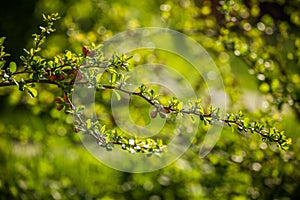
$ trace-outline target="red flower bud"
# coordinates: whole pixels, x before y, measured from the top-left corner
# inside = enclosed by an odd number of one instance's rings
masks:
[[[62,74],[60,74],[58,79],[60,80],[64,80],[65,78],[66,77]]]
[[[58,97],[56,98],[55,99],[56,104],[57,103],[61,103],[63,101]]]
[[[83,74],[78,70],[74,70],[77,71],[73,74],[76,74],[76,79],[79,80],[80,80],[84,78]]]
[[[76,132],[77,134],[80,130],[76,127],[74,129],[75,134]]]
[[[77,75],[79,71],[77,70],[73,70],[73,74],[76,76]]]
[[[63,98],[66,100],[68,100],[68,96],[66,95],[67,94],[63,95]]]
[[[64,107],[64,105],[57,105],[56,109],[59,111],[63,109]]]
[[[56,80],[56,76],[52,75],[51,75],[49,79],[50,79],[50,81],[54,82],[52,81]]]
[[[82,49],[82,51],[84,55],[85,56],[89,55],[90,52],[87,46],[83,46]]]

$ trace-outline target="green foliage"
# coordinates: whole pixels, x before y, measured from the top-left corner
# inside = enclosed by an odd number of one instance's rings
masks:
[[[152,1],[145,4],[129,0],[127,5],[120,1],[112,2],[108,1],[64,2],[54,1],[50,4],[41,0],[39,4],[43,11],[60,9],[63,17],[58,24],[60,32],[52,35],[54,22],[59,18],[57,14],[43,16],[45,24],[34,37],[33,47],[27,49],[19,61],[7,61],[10,55],[4,51],[3,43],[5,38],[0,38],[0,73],[1,101],[4,105],[0,117],[1,157],[0,190],[3,197],[25,199],[43,199],[51,197],[55,199],[97,199],[267,199],[297,199],[299,195],[299,139],[295,132],[299,129],[299,100],[298,39],[299,15],[296,2],[261,2],[221,1],[220,4],[213,1]],[[115,33],[123,29],[154,25],[169,27],[186,33],[201,43],[214,57],[222,73],[228,94],[231,100],[230,113],[224,113],[218,108],[206,104],[205,96],[200,99],[191,99],[188,103],[182,102],[170,95],[166,95],[153,87],[143,84],[135,91],[127,90],[125,86],[132,80],[126,75],[136,65],[151,58],[159,60],[165,56],[159,54],[141,55],[139,62],[134,56],[116,55],[106,59],[91,43],[99,43]],[[110,119],[107,98],[112,92],[117,95],[126,94],[140,99],[152,109],[149,117],[165,119],[170,122],[183,115],[198,118],[204,123],[199,126],[199,132],[194,139],[189,151],[169,167],[147,174],[130,174],[117,172],[100,165],[83,150],[80,144],[79,134],[87,134],[113,155],[115,147],[133,153],[160,154],[167,149],[168,137],[140,138],[121,132]],[[73,105],[72,98],[73,85],[76,77],[79,82],[88,80],[98,90],[97,95],[104,101],[96,109],[104,115],[102,119],[85,118],[86,107]],[[240,86],[252,81],[272,106],[253,112],[246,108],[240,97]],[[225,124],[232,128],[225,128],[220,139],[211,153],[202,159],[197,158],[199,147],[204,138],[203,133],[211,126],[218,126],[218,124]],[[202,81],[189,72],[181,71],[194,80],[193,87],[198,88],[201,95]],[[257,79],[253,81],[247,74],[233,72],[244,68]],[[14,89],[13,85],[35,98],[28,98]],[[284,11],[274,16],[274,10],[278,9],[278,4]],[[284,105],[289,105],[296,114],[295,118]],[[156,10],[150,14],[138,10]],[[72,113],[76,119],[74,132]]]
[[[1,45],[0,52],[0,69],[1,69],[5,66],[5,62],[6,62],[4,58],[8,56],[9,56],[11,55],[5,52],[4,51],[4,47],[3,42],[4,44],[5,37],[1,37],[0,40],[0,47]]]
[[[142,84],[139,92],[128,91],[122,87],[128,83],[125,81],[130,81],[123,72],[129,71],[128,62],[131,58],[124,55],[120,56],[114,55],[109,59],[104,58],[102,54],[98,49],[90,50],[85,46],[82,48],[83,54],[77,55],[67,50],[63,56],[56,56],[51,60],[42,57],[38,54],[41,50],[41,46],[47,34],[54,32],[53,26],[53,22],[60,18],[57,14],[52,14],[47,16],[43,15],[47,27],[40,27],[42,33],[33,35],[34,39],[34,47],[29,50],[24,49],[28,56],[21,58],[23,61],[22,71],[17,71],[17,67],[15,62],[11,62],[2,75],[4,81],[0,85],[3,86],[17,85],[20,91],[27,91],[30,96],[34,98],[38,93],[34,87],[34,83],[43,83],[54,84],[62,89],[63,97],[56,99],[58,111],[64,108],[66,113],[70,113],[75,115],[77,119],[76,124],[76,130],[94,137],[99,145],[110,151],[114,145],[119,145],[124,149],[132,153],[138,152],[151,153],[161,153],[165,147],[161,140],[155,141],[151,139],[135,139],[120,135],[117,131],[112,129],[106,130],[104,125],[102,125],[97,121],[90,119],[84,121],[82,116],[83,107],[76,108],[71,101],[70,96],[73,90],[73,85],[76,77],[79,73],[81,77],[75,84],[86,84],[99,90],[110,89],[140,97],[156,108],[156,111],[162,119],[168,116],[176,117],[179,114],[183,114],[196,115],[206,124],[212,125],[217,122],[225,123],[230,126],[235,125],[238,131],[249,131],[262,135],[264,140],[271,142],[275,142],[284,149],[288,149],[288,147],[291,143],[291,139],[285,136],[284,131],[280,131],[273,127],[269,127],[266,123],[252,122],[245,125],[242,113],[236,114],[227,114],[227,118],[222,118],[219,108],[211,106],[205,114],[198,100],[195,104],[191,103],[189,110],[183,109],[183,102],[179,102],[174,96],[168,102],[169,105],[163,105],[159,99],[160,94],[155,94],[154,90]],[[18,78],[25,73],[27,77]],[[103,74],[99,71],[104,69]]]

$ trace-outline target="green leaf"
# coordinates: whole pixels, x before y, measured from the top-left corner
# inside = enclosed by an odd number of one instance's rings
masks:
[[[119,93],[115,90],[113,90],[113,92],[116,96],[118,101],[122,100],[121,99],[121,97]]]
[[[110,67],[110,68],[107,69],[110,74],[117,74],[117,71],[114,69]]]
[[[2,46],[3,45],[4,41],[6,38],[5,37],[1,37],[0,40],[0,46]]]
[[[147,87],[143,84],[142,83],[140,87],[140,91],[141,93],[145,92],[146,88]]]
[[[148,92],[148,93],[152,98],[154,94],[154,90],[153,89],[149,89]]]
[[[0,61],[0,69],[4,67],[5,63],[5,61]]]
[[[99,84],[101,82],[102,74],[103,73],[98,73],[96,76],[96,82]]]
[[[66,55],[65,53],[67,59],[70,60],[72,59],[72,55],[71,51],[67,51]]]
[[[269,135],[272,136],[275,134],[274,129],[273,128],[269,128]]]
[[[26,87],[29,95],[33,98],[35,98],[36,97],[38,93],[36,89],[32,87]]]
[[[247,128],[251,127],[250,126],[250,119],[246,117],[245,119],[244,117],[244,126]]]
[[[62,72],[64,70],[72,70],[72,67],[70,66],[65,66],[61,68]],[[52,62],[52,64],[53,64],[53,63]]]
[[[101,128],[101,133],[105,133],[106,127],[104,124]]]
[[[179,111],[183,109],[183,102],[178,102],[177,109]]]
[[[111,74],[111,85],[115,86],[114,85],[116,84],[116,80],[117,76],[114,72],[114,74]]]
[[[44,20],[47,20],[47,16],[44,14],[42,14]]]
[[[12,73],[16,72],[17,68],[17,66],[15,62],[10,62],[9,66],[10,70],[11,74]]]
[[[240,116],[238,117],[243,117],[244,115],[242,111],[239,111],[238,115]]]
[[[92,125],[91,119],[87,119],[86,122],[87,129],[89,129],[93,126]]]
[[[30,50],[30,54],[31,56],[34,55],[34,49],[32,47]]]

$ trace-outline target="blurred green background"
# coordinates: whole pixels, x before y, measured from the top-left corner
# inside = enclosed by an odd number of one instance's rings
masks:
[[[15,60],[20,66],[24,47],[29,48],[32,44],[32,33],[38,32],[43,13],[58,12],[62,18],[54,27],[58,30],[47,39],[41,54],[49,58],[68,50],[80,53],[83,45],[99,44],[120,31],[142,27],[164,27],[180,31],[192,37],[208,50],[222,72],[227,92],[231,102],[229,109],[235,111],[240,109],[255,119],[270,118],[275,120],[278,127],[285,130],[288,136],[293,138],[293,144],[289,151],[283,151],[272,145],[266,145],[259,136],[254,135],[242,136],[225,129],[212,152],[202,159],[198,158],[199,145],[203,139],[204,127],[199,127],[199,133],[188,151],[173,164],[155,172],[140,174],[125,173],[109,168],[90,155],[81,143],[79,137],[73,133],[73,117],[57,111],[55,107],[54,98],[60,95],[60,91],[54,87],[40,85],[38,98],[32,99],[27,94],[19,92],[16,87],[0,88],[0,199],[148,199],[152,200],[167,199],[300,199],[300,142],[299,133],[300,129],[299,104],[299,87],[300,83],[299,72],[300,41],[296,34],[300,31],[300,1],[261,1],[253,0],[246,3],[235,1],[171,0],[136,1],[106,0],[39,0],[19,1],[0,2],[0,35],[7,38],[5,43],[6,49],[11,55],[8,60]],[[200,92],[202,84],[201,78],[193,77],[193,87]],[[191,76],[188,70],[181,69],[186,76]],[[108,108],[102,107],[101,112],[110,112]],[[272,70],[267,69],[266,61],[270,63]],[[154,59],[161,60],[161,56],[157,55]],[[142,61],[146,62],[149,57],[145,56]],[[260,58],[264,59],[262,64]]]

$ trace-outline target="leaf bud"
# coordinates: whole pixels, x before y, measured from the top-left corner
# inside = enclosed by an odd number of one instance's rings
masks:
[[[157,110],[153,110],[150,115],[151,117],[152,118],[156,118],[157,114]]]

